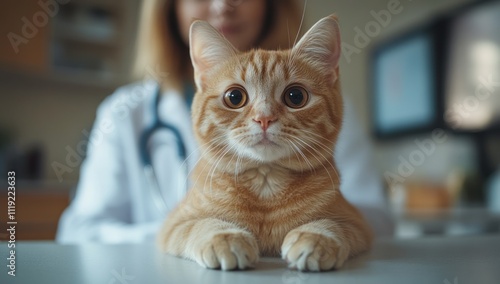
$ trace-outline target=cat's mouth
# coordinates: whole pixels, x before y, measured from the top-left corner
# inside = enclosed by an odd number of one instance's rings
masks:
[[[260,162],[272,162],[281,158],[287,153],[282,145],[280,145],[280,141],[278,137],[269,133],[261,133],[249,136],[246,141],[241,141],[243,144],[239,153],[243,154],[253,160],[256,160]]]
[[[254,146],[277,146],[279,145],[269,139],[267,136],[263,136],[261,140],[257,142]]]
[[[264,132],[259,135],[254,137],[254,141],[253,148],[260,149],[267,149],[272,148],[274,149],[280,145],[273,140],[275,140],[272,134]]]

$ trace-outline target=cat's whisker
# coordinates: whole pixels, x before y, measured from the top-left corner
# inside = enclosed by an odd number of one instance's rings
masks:
[[[234,157],[236,156],[237,158],[236,162],[236,166],[234,168],[235,183],[237,183],[236,175],[237,173],[237,164],[239,155],[237,151],[233,151],[233,153],[230,160],[229,161],[226,165],[225,172],[227,168],[230,164],[231,166],[231,163]]]
[[[224,169],[224,172],[227,172],[227,168],[229,164],[230,166],[232,159],[233,159],[235,154],[238,151],[234,151],[236,148],[236,144],[234,144],[230,146],[225,153],[223,153],[221,158],[219,160],[212,174],[211,181],[212,181],[213,177],[215,174],[215,170],[217,169],[218,165],[223,159],[226,155],[228,153],[232,151],[233,153],[230,160],[229,161],[226,165]],[[212,186],[212,182],[211,183],[210,185]]]
[[[300,145],[306,146],[302,148],[305,150],[317,160],[321,163],[321,161],[315,156],[313,152],[312,152],[307,148],[312,148],[311,146],[303,141],[302,141],[297,137],[289,134],[292,139]],[[309,160],[308,159],[309,164],[311,167],[314,173],[316,173],[316,166],[315,168]]]
[[[213,163],[211,168],[209,172],[210,180],[210,184],[209,182],[210,188],[212,191],[212,186],[213,176],[218,168],[219,164],[224,158],[226,155],[233,147],[226,144],[225,144],[223,149],[218,156],[216,156],[214,160],[215,162]]]
[[[331,149],[327,146],[319,141],[313,138],[308,136],[304,136],[305,139],[309,139],[313,144],[314,143],[322,148],[327,152],[333,152],[333,150],[334,149]],[[337,171],[336,167],[330,162],[330,159],[328,159],[328,162],[334,171],[337,176],[338,180],[340,180],[340,176]],[[332,160],[333,158],[333,153],[332,154]]]
[[[226,142],[225,140],[222,142],[217,144],[216,146],[222,145],[224,147],[220,149],[215,153],[213,160],[214,160],[216,164],[212,164],[211,166],[213,166],[208,171],[214,173],[218,164],[223,158],[227,153],[227,152],[236,147],[234,145],[228,148],[228,146],[223,144],[227,143]],[[237,139],[243,137],[247,135],[246,133],[236,135],[231,138],[233,139]],[[208,147],[208,148],[202,156],[201,154],[199,160],[198,158],[197,164],[203,157],[203,155],[211,151],[211,147]],[[222,135],[211,141],[216,140],[218,140],[213,142],[216,142],[226,137]],[[207,176],[204,183],[204,187],[205,187],[208,181],[208,176]],[[209,163],[208,163],[203,167],[202,172],[205,170]],[[210,187],[212,191],[212,179],[210,182]],[[193,185],[194,186],[198,181],[199,176]],[[211,146],[216,143],[211,143]]]
[[[315,138],[304,135],[303,138],[308,140],[308,141],[312,142],[316,145],[320,146],[321,148],[327,152],[331,153],[333,159],[333,147],[331,148],[329,147],[323,143],[322,143],[316,139]]]
[[[207,147],[209,150],[211,146],[224,138],[224,134],[219,136],[212,139],[206,143],[199,145],[186,157],[181,165],[181,167],[184,166],[192,155],[196,153],[199,153],[201,157],[202,156],[202,152],[201,150],[204,146],[208,145]],[[199,157],[193,166],[193,169],[199,161],[200,161],[200,159]]]
[[[241,157],[241,156],[238,152],[237,157],[237,159],[235,169],[236,172],[235,177],[235,183],[238,184],[239,180],[238,178],[239,176],[240,171],[239,166],[241,162],[240,163]]]
[[[221,135],[212,139],[208,142],[201,145],[197,147],[198,148],[191,153],[193,153],[199,150],[199,157],[195,163],[190,169],[185,178],[184,188],[187,183],[189,178],[196,166],[201,160],[206,153],[217,143],[225,137]],[[209,144],[207,147],[206,151],[201,151],[202,147],[208,144]],[[198,180],[199,176],[193,184],[193,186],[195,185]]]
[[[237,157],[234,169],[234,178],[235,184],[239,184],[238,183],[239,167],[238,167],[240,159],[241,159],[240,153],[238,151],[234,151],[233,156],[228,164],[230,164],[235,155]],[[241,142],[241,140],[240,140],[237,142]]]
[[[288,154],[288,164],[291,165],[291,156],[292,155]],[[292,150],[293,152],[293,147]]]
[[[296,146],[291,143],[292,142],[288,140],[290,139],[285,139],[285,141],[289,144],[290,144],[292,152],[294,153],[298,161],[299,159],[300,161],[300,159],[297,152],[295,148]],[[289,162],[291,165],[291,155],[289,155]],[[303,173],[303,168],[301,168],[301,173]]]
[[[195,151],[199,150],[200,155],[203,155],[211,149],[214,144],[220,141],[226,137],[223,134],[212,139],[206,143],[199,145],[192,153],[197,152]],[[204,151],[201,151],[205,145],[209,145],[205,148],[208,148]],[[196,161],[199,162],[200,158]]]
[[[219,154],[220,153],[224,151],[226,146],[222,144],[224,143],[222,142],[218,144],[219,145],[217,146],[222,145],[222,148],[218,150],[215,154],[215,158],[218,158]],[[204,166],[201,172],[204,172],[206,168],[209,164],[212,166],[211,164],[207,162]],[[207,182],[208,176],[206,176],[203,188],[205,188]],[[207,150],[207,154],[209,152],[211,152]],[[211,171],[211,168],[208,170]]]
[[[304,138],[306,138],[310,140],[312,142],[321,147],[327,152],[333,152],[333,149],[332,149],[323,143],[312,137],[308,136],[304,136]],[[323,139],[329,142],[333,143],[334,142],[316,133],[309,131],[305,130],[301,130],[301,131],[314,135]],[[329,159],[328,158],[328,162],[334,171],[336,175],[338,180],[340,180],[340,176],[335,166],[331,163]]]
[[[299,131],[303,132],[313,135],[322,139],[328,142],[333,144],[334,142],[335,141],[326,138],[322,135],[316,133],[308,130],[306,129],[302,129]]]
[[[222,155],[222,153],[226,150],[227,146],[225,145],[223,145],[223,148],[218,151],[217,152],[215,155],[215,161],[218,161],[220,155],[221,157]],[[210,163],[207,162],[203,170],[204,173],[204,169],[210,164],[210,168],[208,170],[209,173],[211,173],[213,168],[214,168],[214,164]],[[208,177],[212,175],[206,175],[203,187],[203,189],[206,189],[206,186],[208,181]]]
[[[291,48],[293,48],[296,46],[299,34],[300,34],[302,28],[303,22],[305,16],[305,12],[307,7],[307,0],[306,0],[304,4],[302,15],[298,30],[293,44]],[[294,58],[299,54],[295,52],[291,52],[288,57],[287,64],[288,66],[292,67],[292,71],[294,66],[293,62],[297,59]],[[291,71],[289,72],[293,73],[295,72]]]
[[[340,180],[339,176],[338,178],[338,173],[336,173],[335,166],[334,168],[332,164],[330,164],[329,159],[328,159],[320,152],[315,148],[310,145],[301,139],[297,137],[294,137],[299,140],[303,143],[309,147],[317,153],[326,161],[331,165],[337,175],[338,179],[339,182]],[[325,170],[331,182],[332,186],[333,189],[337,188],[336,184],[331,176],[329,171],[321,160],[316,157],[313,153],[309,151],[310,154],[318,160],[318,161]]]
[[[314,171],[315,170],[313,165],[310,162],[305,155],[300,149],[293,141],[289,140],[289,141],[297,151],[302,157],[306,163],[310,167],[311,171]]]
[[[237,156],[237,152],[235,151],[233,151],[231,158],[224,169],[225,172],[229,171],[228,170],[228,166],[231,165],[232,162],[235,156]],[[236,173],[236,169],[234,169],[233,174],[235,177]],[[234,179],[235,181],[236,183],[236,178]]]
[[[298,37],[300,33],[300,31],[302,28],[303,21],[305,16],[305,12],[307,7],[307,2],[309,1],[305,0],[305,4],[304,5],[301,19],[298,31],[297,32],[294,42],[293,46],[294,48],[297,42]]]
[[[288,40],[288,44],[290,48],[292,47],[291,44],[290,35],[289,22],[287,18],[287,30]]]
[[[321,152],[314,148],[311,148],[315,151],[326,161],[333,170],[337,177],[337,181],[340,181],[340,177],[335,167],[330,161],[330,159],[329,159],[322,154]],[[327,173],[332,183],[333,188],[336,188],[336,185],[333,179],[328,170],[324,164],[325,163],[321,163],[322,167],[323,166]],[[314,140],[310,140],[311,142],[316,144]],[[325,149],[323,146],[319,145],[321,147],[324,149]],[[332,158],[333,160],[333,155]]]
[[[211,172],[210,177],[210,190],[213,191],[212,186],[213,176],[215,175],[215,171],[216,171],[220,162],[224,159],[225,155],[235,147],[236,146],[232,145],[229,147],[226,145],[225,144],[226,150],[219,156],[221,157],[216,160],[216,163]],[[226,166],[227,168],[227,165]]]

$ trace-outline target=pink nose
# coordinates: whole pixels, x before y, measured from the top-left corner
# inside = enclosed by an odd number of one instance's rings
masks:
[[[255,118],[252,120],[254,121],[261,124],[261,128],[264,130],[262,131],[266,131],[271,123],[277,120],[276,119],[276,118],[272,116],[260,116]]]

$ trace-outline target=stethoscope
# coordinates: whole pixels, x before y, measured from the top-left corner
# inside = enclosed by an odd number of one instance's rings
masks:
[[[159,111],[159,107],[161,96],[161,88],[160,84],[157,84],[154,97],[152,113],[153,117],[153,123],[147,128],[146,128],[140,137],[139,145],[141,158],[143,165],[144,172],[148,185],[147,185],[152,195],[156,207],[163,213],[169,212],[169,208],[163,196],[153,164],[151,155],[148,149],[148,142],[155,133],[160,130],[169,130],[175,137],[178,155],[182,162],[183,177],[187,177],[188,171],[186,149],[186,145],[178,128],[171,124],[160,120]],[[184,89],[184,93],[187,104],[190,106],[193,97],[193,93],[191,85],[185,85]],[[185,190],[187,193],[187,181],[185,181]]]

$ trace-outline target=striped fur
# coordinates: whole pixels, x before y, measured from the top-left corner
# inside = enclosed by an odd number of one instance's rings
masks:
[[[339,31],[336,18],[331,16],[317,23],[292,50],[280,51],[253,50],[246,53],[227,53],[234,50],[227,41],[207,24],[200,22],[193,24],[191,32],[191,51],[198,90],[193,103],[193,124],[200,147],[201,156],[192,175],[193,187],[183,201],[168,217],[159,236],[159,243],[165,252],[197,261],[200,265],[211,268],[242,269],[253,266],[260,256],[281,256],[289,262],[290,267],[302,270],[327,270],[340,267],[349,257],[368,249],[371,242],[371,233],[361,215],[344,199],[339,190],[340,180],[333,157],[333,150],[342,122],[342,101],[337,69],[340,46]],[[289,86],[301,86],[309,93],[310,99],[302,109],[292,109],[284,103],[283,94]],[[231,109],[224,105],[223,96],[230,86],[240,86],[248,93],[248,102],[243,108]],[[272,121],[265,132],[257,121],[263,116]],[[264,134],[271,143],[260,143]]]

